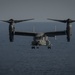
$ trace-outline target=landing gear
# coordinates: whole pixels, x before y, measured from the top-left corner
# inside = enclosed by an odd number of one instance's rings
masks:
[[[48,46],[48,49],[51,49],[51,46]]]
[[[35,49],[35,47],[30,47],[33,49]]]
[[[39,49],[39,47],[36,48]]]
[[[36,48],[39,49],[38,45],[37,47],[32,46],[31,48],[34,49]]]

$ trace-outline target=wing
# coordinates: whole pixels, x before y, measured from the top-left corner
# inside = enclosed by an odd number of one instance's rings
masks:
[[[71,22],[75,22],[75,20],[71,20]]]
[[[51,32],[47,32],[44,34],[50,37],[54,37],[57,36],[66,35],[66,31],[64,30],[65,31],[59,31]]]
[[[14,20],[14,23],[19,23],[20,22],[27,21],[34,20],[33,17],[32,19],[28,19],[22,20]]]
[[[36,36],[37,33],[29,32],[20,32],[16,31],[15,34],[16,35],[27,36]]]

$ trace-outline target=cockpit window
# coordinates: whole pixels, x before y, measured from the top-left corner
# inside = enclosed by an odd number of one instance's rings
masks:
[[[40,40],[38,39],[42,39],[42,37],[35,37],[35,39]]]

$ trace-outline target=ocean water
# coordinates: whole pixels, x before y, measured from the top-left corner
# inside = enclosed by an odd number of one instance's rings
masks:
[[[31,44],[30,46],[32,39],[33,41],[33,37],[23,36],[15,36],[14,38],[14,42],[10,43],[9,41],[8,30],[8,24],[4,23],[0,23],[0,75],[75,75],[75,33],[74,35],[75,31],[75,27],[73,23],[72,33],[73,35],[71,37],[71,42],[68,43],[66,39],[66,36],[58,36],[57,35],[56,40],[53,38],[49,38],[50,42],[51,40],[52,45],[52,49],[47,49],[47,47],[45,46],[43,46],[38,49],[31,49]],[[64,30],[66,26],[65,24],[58,23],[54,22],[56,23],[45,22],[41,23],[42,22],[27,22],[25,23],[16,24],[15,26],[16,28],[16,31],[32,31],[33,26],[35,26],[35,32],[45,32],[54,31],[54,28],[56,24],[56,29],[59,30]]]

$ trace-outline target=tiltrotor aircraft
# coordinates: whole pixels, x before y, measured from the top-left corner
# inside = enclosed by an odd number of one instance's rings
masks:
[[[30,36],[33,37],[33,41],[31,42],[32,48],[32,49],[39,48],[39,46],[44,46],[44,45],[51,49],[52,44],[51,43],[48,38],[48,37],[52,37],[64,35],[67,35],[67,41],[70,42],[71,31],[71,27],[70,23],[75,22],[75,20],[68,19],[66,20],[60,20],[52,19],[48,18],[48,20],[59,21],[57,22],[67,23],[66,30],[60,31],[46,32],[39,32],[41,33],[35,32],[25,32],[15,31],[15,28],[14,23],[17,23],[25,21],[33,20],[33,19],[19,20],[15,20],[11,19],[6,21],[7,20],[1,20],[1,21],[9,23],[9,38],[10,42],[13,42],[14,38],[14,35],[26,36]]]

